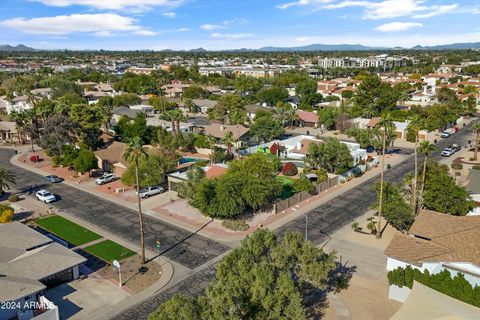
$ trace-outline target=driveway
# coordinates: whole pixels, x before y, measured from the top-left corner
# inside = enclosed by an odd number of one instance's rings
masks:
[[[116,285],[98,276],[93,275],[81,280],[77,280],[67,283],[46,291],[45,296],[59,307],[60,319],[95,319],[97,315],[110,306],[115,306],[131,296],[127,292],[121,289]]]

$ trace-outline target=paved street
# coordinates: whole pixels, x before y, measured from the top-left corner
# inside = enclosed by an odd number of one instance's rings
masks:
[[[359,185],[348,192],[343,194],[307,213],[309,218],[308,238],[318,245],[323,244],[328,240],[330,234],[350,223],[367,211],[373,203],[375,199],[375,193],[372,189],[372,185],[379,181],[379,175]],[[209,267],[193,275],[174,286],[148,299],[124,313],[120,316],[112,315],[115,319],[147,319],[149,314],[162,302],[168,299],[176,293],[183,293],[193,295],[201,294],[208,284],[209,280],[214,278],[213,265]],[[414,169],[413,157],[386,171],[385,177],[387,181],[398,183],[402,182],[403,178],[406,174]],[[471,139],[472,131],[464,129],[447,139],[440,141],[437,145],[437,150],[430,158],[441,159],[440,155],[441,149],[453,143],[464,145],[469,138]],[[305,219],[302,216],[278,229],[278,233],[282,234],[287,230],[298,231],[303,233],[305,230]],[[419,163],[423,162],[423,157],[419,155]]]
[[[26,195],[34,196],[35,190],[44,187],[61,198],[61,200],[50,205],[56,208],[60,209],[133,243],[139,244],[138,213],[132,210],[92,195],[62,183],[45,186],[45,180],[40,175],[12,165],[9,160],[13,155],[13,150],[0,149],[0,162],[14,169],[17,177],[16,189],[24,191]],[[162,255],[188,268],[193,269],[226,251],[229,247],[204,237],[149,217],[145,215],[145,234],[146,246],[153,251],[158,251],[155,247],[155,242],[158,238],[161,243]]]

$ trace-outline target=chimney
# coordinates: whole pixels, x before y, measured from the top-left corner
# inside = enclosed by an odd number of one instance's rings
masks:
[[[300,141],[298,142],[297,143],[296,149],[298,150],[301,150],[302,146],[302,142]]]
[[[427,95],[427,86],[425,85],[423,89],[423,94],[426,95]]]

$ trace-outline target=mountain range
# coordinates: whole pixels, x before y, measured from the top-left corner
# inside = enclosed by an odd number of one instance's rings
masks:
[[[303,46],[291,47],[281,47],[269,46],[256,49],[247,49],[247,48],[228,50],[214,50],[217,51],[223,51],[246,52],[254,51],[261,52],[300,52],[323,51],[376,51],[383,50],[381,51],[390,50],[451,50],[474,49],[480,49],[480,42],[473,42],[471,43],[458,43],[430,46],[424,46],[418,45],[411,48],[395,47],[374,47],[357,44],[336,44],[332,45],[326,44],[312,44]],[[21,44],[16,46],[6,45],[0,45],[0,52],[37,51],[38,50]],[[200,53],[210,51],[203,48],[195,48],[197,49],[183,50],[182,51],[196,52]],[[166,49],[161,51],[179,51],[177,50]]]
[[[0,45],[0,51],[7,51],[11,52],[16,51],[14,52],[25,51],[35,51],[35,49],[30,47],[28,47],[22,44],[16,45],[18,46],[12,46],[7,44],[5,45]]]

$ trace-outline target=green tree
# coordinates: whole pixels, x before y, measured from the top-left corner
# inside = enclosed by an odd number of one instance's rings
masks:
[[[215,319],[287,319],[294,320],[307,319],[307,311],[305,307],[304,298],[307,294],[309,288],[325,289],[329,282],[342,283],[334,272],[336,265],[336,258],[334,253],[327,253],[310,242],[304,240],[301,234],[287,231],[283,239],[279,239],[273,232],[265,230],[258,230],[244,240],[241,246],[235,249],[221,261],[216,270],[215,278],[208,286],[203,296],[199,297],[196,304],[188,298],[181,300],[177,297],[174,303],[168,302],[161,306],[150,320],[162,319],[161,314],[171,314],[167,309],[172,309],[180,315],[187,313],[196,315],[198,320]],[[195,312],[200,305],[200,316]]]
[[[4,193],[5,190],[10,190],[12,186],[16,183],[16,177],[15,173],[11,170],[3,166],[0,166],[0,195]]]
[[[96,158],[94,153],[88,148],[83,147],[85,148],[81,148],[76,159],[73,160],[73,164],[76,172],[80,172],[83,173],[93,169],[96,169],[98,166],[98,162]]]
[[[192,99],[207,98],[208,96],[208,92],[206,92],[202,87],[195,85],[193,85],[184,89],[182,95],[182,99]]]
[[[149,320],[188,320],[201,319],[201,307],[195,298],[188,296],[184,296],[179,294],[175,294],[171,299],[161,304],[156,311],[149,315]]]
[[[424,153],[424,160],[423,165],[422,176],[421,189],[419,197],[419,202],[417,206],[417,210],[416,215],[418,212],[418,210],[422,208],[426,177],[428,160],[430,153],[436,150],[436,147],[428,141],[424,141],[420,143],[418,150],[418,152]]]
[[[139,162],[141,159],[148,156],[146,151],[143,145],[142,139],[138,136],[130,140],[123,156],[128,162],[136,164],[135,165],[136,190],[137,194],[138,210],[140,230],[140,235],[142,255],[142,262],[144,265],[146,261],[145,254],[144,224],[141,205],[140,190]]]
[[[406,202],[399,186],[386,182],[383,187],[383,194],[382,198],[383,216],[390,224],[400,231],[404,231],[408,230],[413,222],[414,216],[411,209],[410,205]],[[374,208],[378,209],[380,201],[380,183],[375,184],[375,189],[377,193],[377,201]]]
[[[306,157],[306,162],[309,167],[317,169],[321,168],[325,168],[328,172],[340,174],[344,173],[353,167],[353,159],[349,149],[346,144],[340,142],[337,138],[330,137],[321,143],[310,143],[308,153]]]
[[[339,115],[339,111],[337,109],[333,108],[324,108],[319,111],[319,115],[320,121],[324,126],[326,130],[334,129]]]
[[[369,118],[378,116],[385,110],[392,110],[395,108],[398,98],[399,98],[398,91],[392,89],[388,83],[384,82],[376,75],[368,75],[359,86],[354,99],[354,115],[358,116],[361,115]]]
[[[285,88],[277,87],[273,87],[269,88],[266,88],[261,90],[257,93],[257,97],[260,102],[265,102],[269,104],[271,106],[276,106],[278,102],[284,101],[288,96],[288,92]]]
[[[307,79],[297,84],[296,89],[296,93],[300,98],[300,102],[301,100],[300,106],[302,109],[306,109],[310,108],[314,105],[322,100],[322,96],[317,93],[317,82],[312,79]]]
[[[75,142],[75,134],[77,127],[74,123],[65,116],[61,114],[54,114],[45,121],[42,132],[41,136],[38,140],[38,144],[42,149],[46,151],[47,155],[60,157],[64,146]]]
[[[425,207],[428,209],[444,213],[455,215],[464,215],[474,208],[475,206],[468,193],[463,187],[457,185],[453,177],[449,173],[449,169],[447,165],[443,165],[433,161],[429,161],[427,164],[423,199]]]
[[[316,189],[315,188],[311,181],[307,178],[303,176],[298,179],[295,179],[293,183],[293,189],[297,192],[305,191],[312,192]]]
[[[234,146],[235,140],[233,136],[233,133],[230,131],[228,131],[223,137],[221,142],[227,146],[227,150],[230,155],[231,153],[231,151],[233,144]]]
[[[176,163],[176,156],[172,157],[158,150],[153,150],[147,153],[149,157],[143,157],[139,160],[138,169],[139,175],[141,178],[139,183],[141,188],[149,186],[155,186],[160,185],[164,182],[166,173],[175,169]],[[136,163],[130,163],[126,171],[122,176],[122,182],[131,186],[136,184]]]
[[[257,138],[261,142],[267,142],[278,138],[282,136],[285,132],[285,131],[281,123],[277,120],[273,119],[271,115],[266,116],[256,117],[254,123],[251,125],[250,130],[251,134]]]
[[[187,180],[179,186],[178,191],[179,196],[188,199],[193,199],[195,195],[195,191],[198,185],[205,177],[205,172],[200,166],[196,166],[191,169],[187,171]]]

